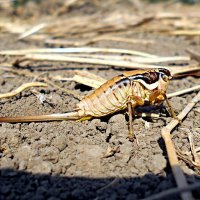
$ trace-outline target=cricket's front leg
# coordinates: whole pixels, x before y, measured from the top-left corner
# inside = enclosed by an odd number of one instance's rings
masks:
[[[149,99],[151,104],[153,105],[157,103],[159,104],[160,103],[164,101],[165,99],[169,108],[169,111],[171,115],[173,118],[178,120],[180,124],[181,122],[181,121],[176,115],[173,108],[168,99],[165,92],[158,90],[155,91],[151,94]]]
[[[165,99],[169,108],[169,111],[171,115],[174,119],[178,120],[181,125],[182,122],[177,116],[174,111],[173,107],[169,101],[165,93]]]

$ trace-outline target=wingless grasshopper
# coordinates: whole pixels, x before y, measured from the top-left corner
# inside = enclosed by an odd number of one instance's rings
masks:
[[[177,118],[166,96],[166,93],[171,77],[170,71],[164,68],[157,68],[159,69],[143,70],[139,70],[129,71],[115,77],[105,83],[95,90],[89,95],[85,97],[78,103],[76,108],[73,112],[52,114],[47,115],[33,116],[2,117],[0,117],[0,122],[35,122],[48,121],[71,120],[86,120],[92,118],[98,118],[114,113],[118,111],[127,109],[129,118],[129,138],[132,142],[133,138],[133,126],[132,122],[133,112],[135,108],[139,106],[150,105],[157,105],[161,104],[165,99],[169,107],[171,115],[175,118]]]

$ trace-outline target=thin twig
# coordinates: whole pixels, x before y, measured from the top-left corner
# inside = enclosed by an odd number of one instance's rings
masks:
[[[52,76],[52,78],[56,80],[67,81],[74,81],[84,85],[86,85],[93,88],[97,88],[102,85],[102,82],[97,80],[92,79],[82,76],[78,75],[74,75],[74,76],[70,78],[66,78],[59,76]]]
[[[21,40],[26,38],[31,35],[32,35],[42,29],[47,25],[46,23],[43,23],[39,24],[33,27],[19,36],[18,40]]]
[[[98,75],[97,75],[85,70],[76,70],[75,73],[81,76],[82,76],[93,79],[99,81],[103,83],[107,81],[107,80]]]
[[[94,54],[86,54],[80,53],[79,52],[78,57],[85,58],[101,59],[104,60],[115,60],[131,62],[142,63],[146,64],[157,63],[169,62],[176,61],[189,61],[190,59],[190,57],[188,56],[179,56],[165,57],[161,57],[151,58],[139,56],[121,55],[112,55]],[[77,57],[77,54],[66,54],[62,56],[74,57]]]
[[[130,50],[124,49],[104,48],[86,47],[74,47],[72,48],[54,48],[38,49],[34,49],[16,50],[10,50],[0,51],[0,55],[23,55],[35,53],[95,53],[99,52],[106,53],[115,53],[126,54],[135,55],[152,58],[158,57],[155,55],[139,51]]]
[[[47,87],[48,85],[44,83],[40,82],[29,82],[31,83],[26,83],[21,85],[21,86],[14,90],[14,91],[3,94],[0,94],[0,99],[2,98],[6,98],[15,96],[24,90],[31,87]]]
[[[180,120],[183,120],[190,111],[200,99],[200,91],[185,108],[178,116],[178,121],[177,119],[173,119],[167,126],[162,129],[162,136],[165,142],[166,147],[170,165],[171,165],[172,171],[175,178],[177,184],[179,188],[186,187],[188,186],[187,182],[182,170],[181,170],[176,153],[173,143],[171,139],[171,135],[170,134],[173,129],[179,124],[179,119]],[[182,193],[181,196],[183,200],[192,200],[193,198],[191,194],[192,193],[185,192],[187,193]]]
[[[47,61],[64,62],[69,62],[89,64],[100,65],[111,66],[123,68],[138,69],[143,69],[162,68],[166,68],[173,72],[172,73],[173,75],[176,74],[184,72],[199,70],[200,68],[199,66],[190,66],[190,65],[182,67],[183,66],[175,66],[177,67],[172,66],[168,66],[154,65],[137,63],[124,61],[120,61],[106,60],[89,58],[75,57],[70,57],[61,55],[45,54],[27,54],[27,55],[23,57],[15,62],[15,65],[18,65],[23,62],[29,60]]]
[[[196,90],[200,90],[200,85],[196,85],[198,86],[193,86],[193,87],[181,90],[173,93],[167,94],[167,97],[170,98],[175,96],[179,96],[184,94],[192,92]]]
[[[189,36],[200,35],[200,30],[179,30],[175,31],[170,31],[169,34],[176,35],[185,35]]]
[[[112,41],[123,42],[127,43],[131,43],[136,44],[134,43],[149,44],[153,44],[156,42],[152,40],[139,39],[135,39],[127,38],[112,36],[100,36],[95,38],[94,38],[88,43],[91,43],[104,40]]]
[[[139,44],[137,43],[144,44],[153,44],[156,42],[153,40],[135,39],[125,38],[113,36],[105,36],[107,35],[103,36],[97,37],[91,39],[81,40],[76,41],[78,40],[71,41],[73,40],[59,39],[49,39],[45,41],[46,44],[61,45],[65,45],[80,46],[84,46],[100,41],[104,40],[113,41],[128,43]]]
[[[195,168],[196,174],[199,175],[200,175],[200,165],[192,160],[190,158],[186,157],[185,153],[182,152],[178,150],[176,150],[177,156],[190,166],[191,168]]]
[[[25,56],[15,62],[15,65],[19,65],[19,63],[29,60],[51,61],[60,62],[64,62],[85,63],[97,65],[102,65],[120,67],[122,68],[139,69],[137,68],[142,69],[161,68],[160,67],[169,69],[172,73],[172,75],[194,71],[200,70],[200,66],[199,65],[175,66],[163,66],[159,65],[143,64],[135,62],[131,62],[122,60],[116,60],[118,61],[112,60],[107,60],[91,58],[73,57],[57,54],[56,55],[52,54],[26,54]]]
[[[14,74],[26,76],[35,78],[34,79],[34,80],[38,80],[43,81],[56,88],[60,90],[61,90],[69,95],[71,95],[80,100],[81,98],[82,100],[82,97],[74,92],[70,90],[62,88],[51,81],[48,79],[40,76],[44,74],[35,74],[31,72],[28,71],[18,70],[10,68],[1,68],[2,70],[14,73]],[[55,77],[51,76],[51,78],[55,79],[55,80],[61,80],[58,78],[56,79],[56,76]]]
[[[19,70],[15,69],[12,67],[11,69],[10,65],[9,67],[1,67],[0,70],[2,70],[6,72],[10,72],[14,74],[25,76],[30,77],[35,77],[36,75],[29,71],[25,70]],[[4,65],[7,66],[8,66],[8,65]]]
[[[18,65],[23,62],[29,60],[47,61],[66,62],[82,63],[86,64],[102,65],[106,65],[119,67],[128,68],[158,68],[162,66],[158,65],[153,65],[136,63],[124,61],[107,60],[92,58],[75,57],[71,57],[62,55],[46,54],[26,54],[25,56],[20,59],[19,58],[15,64]]]
[[[197,52],[191,49],[187,49],[186,52],[190,54],[191,58],[195,59],[196,61],[200,62],[200,53]]]
[[[200,160],[195,148],[193,140],[193,136],[191,132],[189,131],[187,131],[189,141],[191,149],[192,154],[194,159],[194,162],[198,164],[200,167]]]

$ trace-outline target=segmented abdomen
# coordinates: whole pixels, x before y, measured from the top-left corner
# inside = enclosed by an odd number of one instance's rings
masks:
[[[105,83],[100,87],[87,96],[80,102],[77,104],[79,115],[82,116],[93,116],[98,117],[107,115],[123,109],[126,108],[127,101],[129,96],[134,95],[139,97],[143,97],[144,96],[143,87],[140,82],[134,82],[130,79],[124,76],[125,75],[122,75],[115,77]]]

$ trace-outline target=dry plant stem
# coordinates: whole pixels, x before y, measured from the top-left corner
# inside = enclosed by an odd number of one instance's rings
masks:
[[[197,65],[191,66],[193,65],[183,66],[178,66],[174,67],[172,66],[168,66],[154,65],[137,63],[118,60],[119,61],[107,60],[90,58],[74,57],[70,57],[61,55],[47,54],[27,54],[27,55],[18,60],[14,63],[14,65],[19,66],[19,64],[25,61],[31,60],[46,61],[65,62],[84,63],[84,64],[88,63],[88,64],[112,66],[123,68],[138,69],[144,69],[161,68],[166,68],[172,71],[172,75],[178,74],[180,73],[193,71],[200,70],[200,66],[195,66]]]
[[[26,70],[18,70],[14,69],[12,65],[11,66],[7,65],[5,65],[9,67],[5,67],[5,66],[0,68],[0,70],[2,70],[8,72],[13,72],[11,73],[24,76],[31,77],[35,77],[36,75]]]
[[[120,37],[112,36],[101,36],[99,37],[94,38],[88,43],[91,43],[104,40],[112,41],[123,42],[127,43],[131,43],[136,44],[134,43],[149,44],[153,44],[156,42],[152,40],[137,39],[133,39]]]
[[[175,31],[170,31],[169,34],[174,35],[188,35],[189,36],[200,35],[200,30],[179,30]]]
[[[63,91],[64,92],[75,97],[76,98],[80,100],[81,99],[83,98],[74,92],[70,90],[64,89],[60,87],[51,81],[46,78],[39,77],[42,75],[40,74],[36,75],[28,71],[18,70],[17,70],[10,68],[0,68],[3,69],[5,71],[11,72],[15,74],[31,77],[34,77],[35,81],[37,79],[43,80],[42,81],[46,82],[50,85],[51,85],[56,88]],[[50,77],[56,80],[60,80],[61,79],[54,77]]]
[[[27,54],[16,62],[19,66],[19,63],[29,60],[50,61],[54,61],[59,62],[57,61],[65,62],[84,63],[99,65],[103,65],[116,66],[126,68],[158,68],[162,66],[156,65],[158,66],[154,65],[136,63],[124,61],[105,60],[101,59],[92,58],[74,57],[70,57],[61,55],[47,54]]]
[[[154,40],[150,40],[136,39],[125,38],[121,37],[111,36],[104,35],[106,36],[102,36],[90,39],[82,40],[76,41],[78,40],[73,41],[65,39],[49,39],[44,42],[47,44],[62,45],[66,45],[83,46],[88,45],[93,43],[96,42],[104,40],[114,41],[127,43],[140,44],[154,44],[155,42]]]
[[[199,175],[200,173],[200,165],[189,158],[182,152],[180,150],[176,150],[177,156],[190,166],[195,168],[195,171],[196,169]]]
[[[0,94],[0,99],[3,98],[13,97],[14,96],[18,94],[24,90],[31,87],[47,87],[48,85],[44,83],[40,82],[29,82],[31,83],[27,83],[23,84],[19,87],[13,91],[8,93],[2,94]]]
[[[200,62],[200,53],[197,52],[191,49],[187,49],[186,52],[188,52],[190,54],[191,58],[195,59],[196,61]]]
[[[166,19],[181,18],[186,18],[184,17],[193,18],[198,18],[200,17],[199,13],[195,12],[196,13],[186,13],[182,14],[184,13],[170,12],[158,12],[155,16],[156,19]]]
[[[193,140],[193,136],[191,132],[189,131],[187,132],[190,145],[192,154],[194,158],[194,162],[198,165],[200,166],[200,160],[196,151],[195,148]]]
[[[166,97],[170,98],[176,96],[182,95],[188,93],[189,93],[196,90],[200,90],[200,85],[198,85],[196,86],[182,90],[172,93],[166,95],[168,96]]]
[[[179,122],[177,119],[173,119],[167,126],[162,129],[162,136],[165,142],[166,147],[170,165],[171,165],[173,174],[175,178],[177,184],[179,188],[186,187],[188,185],[182,170],[181,169],[179,165],[178,160],[175,149],[173,143],[171,139],[171,135],[170,134],[173,129],[177,126]],[[185,108],[178,116],[179,120],[183,120],[185,117],[200,99],[200,91]],[[181,196],[183,200],[188,200],[193,199],[191,193],[185,192],[186,193],[182,193]]]
[[[52,79],[57,80],[67,81],[71,80],[69,81],[74,81],[80,83],[84,85],[86,85],[93,88],[97,88],[101,86],[104,82],[103,82],[96,80],[85,77],[83,76],[75,75],[71,78],[64,78],[60,76],[53,76]]]
[[[86,78],[91,78],[98,81],[103,83],[107,81],[107,80],[98,75],[97,75],[85,70],[76,70],[75,73],[81,76],[88,77]]]
[[[97,88],[101,86],[101,85],[107,81],[107,80],[97,75],[85,70],[76,70],[75,73],[76,73],[73,77],[65,78],[58,75],[56,76],[51,76],[51,78],[55,80],[68,81],[73,81],[89,86],[93,88]]]
[[[114,53],[135,55],[152,58],[156,58],[158,56],[151,54],[150,54],[143,52],[131,50],[123,49],[105,48],[86,47],[75,47],[73,48],[53,48],[39,49],[35,49],[17,50],[12,50],[0,51],[0,55],[16,55],[16,56],[20,55],[24,56],[23,55],[39,53],[95,53],[99,52],[106,53]]]
[[[30,29],[22,34],[21,35],[18,39],[19,40],[26,38],[29,36],[34,34],[45,27],[47,24],[43,23],[40,24],[35,26]]]
[[[169,197],[173,195],[182,194],[180,193],[185,192],[193,190],[200,188],[200,184],[198,183],[194,184],[192,184],[188,186],[180,188],[174,188],[166,190],[163,190],[165,191],[159,193],[143,199],[141,200],[160,200],[164,198],[168,199],[167,198],[167,196],[169,200],[170,199]]]
[[[133,56],[125,55],[127,56],[121,55],[112,55],[94,54],[84,54],[80,53],[82,54],[78,54],[78,56],[82,58],[90,58],[106,60],[115,60],[131,62],[142,63],[146,64],[159,63],[165,62],[180,61],[189,61],[190,59],[190,57],[186,56],[182,56],[164,57],[150,58],[139,56]],[[77,57],[77,55],[77,54],[66,54],[62,56],[75,57]]]
[[[172,77],[173,76],[177,74],[179,74],[191,72],[194,71],[192,72],[197,71],[199,71],[200,70],[200,66],[195,64],[193,65],[189,65],[182,67],[184,66],[171,67],[171,66],[167,68],[170,70],[171,70]]]

